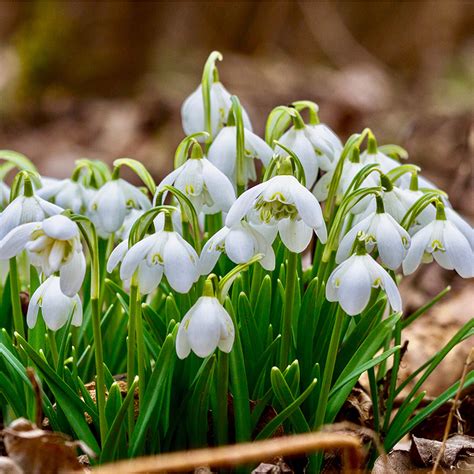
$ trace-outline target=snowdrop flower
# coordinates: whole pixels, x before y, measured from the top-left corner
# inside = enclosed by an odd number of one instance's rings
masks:
[[[233,345],[235,334],[234,324],[230,316],[214,295],[212,289],[212,284],[208,279],[205,285],[204,293],[185,315],[179,326],[176,341],[176,347],[177,355],[180,359],[184,359],[190,354],[191,350],[199,357],[205,358],[212,354],[217,348],[226,353],[230,352]]]
[[[327,300],[332,302],[337,301],[348,315],[356,315],[362,312],[366,307],[370,298],[372,288],[381,288],[386,292],[389,303],[393,310],[397,312],[402,311],[402,303],[398,288],[395,283],[386,270],[369,255],[365,253],[365,249],[359,247],[358,251],[334,269],[329,278],[326,287],[326,296]]]
[[[200,84],[195,91],[184,101],[181,110],[182,124],[185,134],[189,135],[206,130],[205,126],[204,111],[204,104],[202,91],[202,87]],[[221,82],[217,81],[212,84],[210,90],[211,126],[212,136],[216,135],[218,131],[222,128],[227,118],[229,111],[232,106],[231,97],[230,93],[224,87]],[[242,107],[242,116],[245,129],[253,130],[246,111]]]
[[[107,265],[108,272],[112,272],[121,260],[120,276],[123,281],[130,280],[136,271],[138,284],[142,294],[149,294],[158,286],[164,273],[172,289],[181,293],[187,293],[199,276],[197,265],[198,257],[193,247],[188,243],[176,232],[172,230],[171,218],[169,216],[165,225],[165,230],[159,231],[143,239],[124,252],[124,248],[128,245],[127,241],[122,242],[110,255]]]
[[[446,214],[441,204],[437,204],[437,218],[417,232],[412,238],[411,246],[403,263],[403,270],[406,275],[413,273],[419,266],[422,261],[429,262],[434,258],[441,267],[450,270],[454,269],[462,278],[469,278],[474,276],[473,235],[473,231],[470,226],[460,229],[450,220],[446,218]]]
[[[137,209],[146,210],[150,208],[151,204],[147,196],[139,189],[123,179],[119,178],[107,182],[96,192],[89,206],[89,210],[88,214],[98,229],[106,233],[110,234],[118,231],[123,224],[127,215],[127,211],[132,208]]]
[[[43,199],[36,195],[28,196],[22,195],[15,198],[5,209],[0,215],[0,240],[4,238],[11,230],[22,224],[34,222],[39,222],[50,216],[64,212],[62,208]]]
[[[343,149],[343,145],[337,135],[325,124],[320,123],[318,124],[307,124],[305,130],[307,137],[315,149],[318,156],[319,167],[324,171],[330,171],[335,165],[340,156]]]
[[[278,175],[244,192],[237,200],[231,208],[227,216],[225,224],[229,228],[240,222],[243,217],[252,211],[257,211],[257,215],[260,222],[269,224],[273,222],[277,225],[280,237],[285,245],[290,251],[298,253],[303,251],[308,245],[311,239],[313,230],[322,242],[326,242],[327,232],[320,206],[318,202],[308,189],[301,185],[293,175]]]
[[[63,215],[55,215],[43,221],[23,224],[10,231],[0,243],[0,259],[11,258],[19,254],[23,249],[27,250],[31,263],[40,269],[47,277],[59,271],[60,275],[61,289],[65,295],[72,296],[80,290],[84,278],[86,267],[85,257],[83,251],[78,226],[71,220]]]
[[[340,180],[338,184],[337,193],[337,198],[341,200],[357,173],[365,166],[359,161],[346,161],[344,164]],[[324,201],[327,199],[329,190],[334,173],[334,169],[321,177],[314,188],[313,193],[319,201]],[[378,186],[379,184],[378,174],[372,173],[366,177],[359,187],[359,189]],[[371,200],[371,196],[366,196],[354,206],[352,207],[351,211],[356,214],[365,211]]]
[[[56,276],[51,276],[41,284],[31,297],[28,308],[27,315],[27,324],[29,328],[33,328],[36,324],[39,310],[41,308],[44,321],[47,327],[52,330],[56,331],[63,327],[72,316],[71,324],[75,326],[80,326],[83,318],[82,305],[81,301],[77,293],[71,297],[63,294],[60,285],[60,278]]]
[[[199,270],[201,275],[206,275],[210,273],[217,262],[221,253],[225,252],[229,259],[235,263],[240,264],[248,262],[251,258],[258,254],[263,254],[263,258],[259,261],[264,269],[271,271],[275,268],[275,256],[271,243],[266,240],[258,231],[254,229],[245,221],[240,221],[230,228],[225,226],[210,238],[206,243],[201,253],[199,264]]]
[[[50,201],[54,199],[54,203],[65,209],[70,209],[75,213],[80,214],[84,214],[86,211],[90,202],[94,195],[94,191],[85,187],[82,183],[68,179],[62,180],[47,184],[37,191],[37,195],[45,199]]]
[[[235,192],[232,184],[224,173],[222,172],[207,159],[202,156],[202,152],[200,147],[197,143],[193,145],[191,157],[182,165],[173,171],[166,177],[162,181],[157,188],[158,193],[167,185],[172,185],[187,196],[195,208],[197,213],[212,214],[216,213],[220,211],[227,212],[235,200]]]
[[[300,161],[305,173],[306,185],[309,189],[313,186],[318,175],[319,165],[318,156],[313,146],[306,133],[305,125],[302,123],[301,128],[293,126],[280,137],[279,142],[280,143],[293,151]],[[276,146],[276,152],[283,153],[282,147]]]
[[[208,160],[227,176],[235,186],[237,183],[237,126],[226,126],[218,133],[210,147],[208,153]],[[254,159],[260,159],[265,166],[268,166],[273,154],[273,150],[269,147],[265,141],[249,130],[244,129],[244,134],[245,154],[243,166],[243,178],[246,182],[255,180],[257,179]]]
[[[342,239],[339,245],[336,255],[336,263],[340,263],[348,258],[359,233],[362,232],[366,250],[370,253],[376,245],[381,260],[387,267],[393,270],[397,269],[402,263],[407,253],[410,243],[410,237],[407,231],[397,223],[395,219],[389,214],[384,211],[383,205],[381,197],[377,197],[377,211],[370,214],[352,228]]]

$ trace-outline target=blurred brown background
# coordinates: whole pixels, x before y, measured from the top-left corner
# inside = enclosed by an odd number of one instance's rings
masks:
[[[182,101],[198,84],[205,59],[211,50],[218,49],[225,55],[219,66],[222,81],[246,105],[258,133],[263,131],[266,116],[274,106],[300,99],[310,99],[320,103],[322,120],[334,128],[344,141],[351,133],[370,125],[381,143],[397,143],[409,149],[411,161],[421,165],[426,175],[449,192],[453,204],[472,221],[474,213],[472,178],[474,86],[474,3],[457,1],[413,2],[387,1],[359,2],[237,2],[55,1],[41,0],[20,2],[0,0],[0,147],[17,150],[29,156],[44,174],[64,178],[72,169],[74,160],[83,156],[110,161],[126,155],[144,161],[157,179],[170,170],[175,147],[182,137],[179,110]],[[407,358],[408,370],[415,360],[421,360],[448,338],[473,312],[472,286],[431,264],[405,283],[407,307],[421,304],[451,281],[456,296],[414,326]],[[464,352],[458,350],[442,370],[432,389],[436,392],[447,385],[461,370]]]

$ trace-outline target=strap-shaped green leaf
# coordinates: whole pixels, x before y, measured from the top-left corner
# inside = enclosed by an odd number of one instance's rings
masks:
[[[113,165],[116,167],[126,166],[133,170],[142,181],[148,189],[153,197],[154,193],[155,195],[156,185],[152,176],[142,163],[136,160],[129,158],[122,158],[114,160]]]

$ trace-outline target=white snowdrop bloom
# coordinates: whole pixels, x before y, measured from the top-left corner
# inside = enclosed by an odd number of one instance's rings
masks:
[[[183,225],[180,208],[173,211],[171,216],[172,220],[173,228],[176,231],[181,235],[183,234]],[[161,212],[155,217],[153,221],[155,230],[156,231],[164,230],[165,222],[165,213]]]
[[[62,208],[43,199],[37,195],[29,196],[22,195],[15,198],[4,210],[0,215],[0,240],[4,238],[11,230],[22,224],[33,222],[40,222],[46,218],[63,212]]]
[[[51,276],[42,283],[34,293],[30,299],[27,313],[27,324],[29,328],[33,328],[36,324],[39,310],[41,307],[42,316],[47,327],[52,330],[56,331],[63,327],[72,316],[71,324],[75,326],[81,326],[83,317],[82,304],[79,295],[67,296],[61,291],[60,282],[60,278],[56,276]]]
[[[85,187],[82,183],[74,181],[70,179],[66,179],[55,182],[45,185],[37,191],[37,195],[49,201],[54,200],[54,203],[65,209],[71,209],[74,213],[81,214],[85,214],[90,202],[94,196],[94,191]]]
[[[2,181],[0,181],[0,211],[7,207],[10,197],[10,190],[9,186]]]
[[[296,128],[293,126],[285,132],[278,141],[283,145],[293,151],[300,161],[305,173],[306,187],[311,188],[314,184],[318,175],[319,167],[319,163],[318,156],[311,142],[306,134],[306,128]],[[277,145],[275,149],[278,154],[286,154],[286,151]]]
[[[382,288],[387,295],[388,300],[393,310],[397,312],[402,311],[402,304],[400,294],[396,284],[384,268],[379,264],[368,254],[354,254],[335,268],[329,277],[326,287],[326,296],[327,300],[332,302],[337,301],[348,315],[356,315],[362,312],[366,307],[369,301],[372,288]]]
[[[365,150],[360,156],[360,160],[363,165],[374,164],[378,164],[382,172],[386,174],[390,171],[400,166],[400,162],[386,155],[378,150],[374,152],[369,152],[369,150]],[[407,175],[409,181],[410,177]]]
[[[199,277],[198,268],[198,257],[192,246],[188,243],[175,231],[162,230],[148,236],[128,249],[128,241],[123,241],[110,255],[107,265],[107,270],[111,273],[121,260],[120,274],[121,280],[128,281],[137,270],[137,279],[140,290],[143,294],[151,293],[159,284],[164,273],[172,289],[181,293],[187,293]]]
[[[290,251],[298,253],[303,251],[309,244],[314,231],[323,244],[327,238],[327,232],[319,203],[309,190],[300,184],[293,175],[277,175],[267,181],[257,185],[243,193],[230,209],[225,222],[226,226],[230,228],[241,221],[243,217],[252,211],[257,211],[258,220],[264,223],[275,223],[278,227],[278,232],[284,244]]]
[[[225,126],[217,135],[211,145],[208,152],[208,160],[227,176],[235,186],[237,183],[237,126]],[[243,178],[247,184],[248,181],[255,181],[257,177],[254,159],[260,159],[265,166],[268,166],[273,154],[273,150],[269,147],[265,141],[249,130],[244,129],[244,137],[245,153],[243,165]]]
[[[343,150],[343,146],[340,140],[333,130],[326,125],[321,123],[312,125],[308,123],[306,126],[305,131],[308,138],[315,149],[318,156],[319,167],[324,171],[329,171],[333,169]]]
[[[180,359],[184,359],[190,354],[191,350],[199,357],[205,358],[212,354],[217,348],[226,353],[230,352],[234,343],[235,331],[233,322],[230,316],[215,296],[201,296],[186,314],[179,325],[176,341],[176,349],[177,355]]]
[[[383,211],[372,213],[357,224],[344,236],[339,244],[336,255],[336,263],[340,263],[348,258],[359,233],[362,232],[366,250],[370,253],[376,245],[381,260],[385,266],[393,270],[397,269],[402,263],[407,253],[410,243],[410,237],[407,231],[397,223],[395,219],[389,214]]]
[[[444,268],[450,270],[455,270],[462,278],[470,278],[474,276],[474,260],[472,244],[473,240],[473,230],[469,226],[469,229],[463,228],[463,231],[467,233],[467,237],[451,220],[446,219],[442,212],[438,211],[437,218],[414,234],[412,238],[411,245],[403,264],[403,270],[406,275],[413,273],[419,266],[421,262],[430,262],[434,258],[439,265]]]
[[[337,199],[341,200],[357,173],[365,166],[359,162],[345,161],[337,190]],[[320,202],[327,200],[329,190],[334,173],[333,169],[319,179],[314,188],[313,193]],[[358,189],[360,189],[379,186],[380,181],[377,173],[372,173],[366,177],[359,187]],[[371,196],[366,196],[353,207],[351,211],[356,214],[364,211],[372,198]]]
[[[183,129],[186,135],[190,135],[199,132],[205,131],[204,104],[201,84],[195,91],[185,100],[181,108],[181,116]],[[222,83],[217,81],[212,84],[210,90],[211,126],[212,136],[215,136],[219,130],[223,127],[232,106],[231,97],[230,93],[226,90]],[[242,108],[242,116],[244,125],[246,129],[253,130],[246,111]]]
[[[146,210],[151,207],[150,199],[138,188],[129,183],[123,179],[119,178],[107,182],[96,192],[89,205],[89,216],[96,226],[104,232],[110,234],[118,231],[123,224],[127,215],[127,211],[132,208],[137,209]]]
[[[165,185],[172,185],[187,196],[195,208],[197,213],[212,214],[216,213],[220,211],[227,212],[235,200],[235,192],[233,186],[228,177],[204,157],[192,157],[164,178],[157,188],[157,192],[161,191]],[[197,148],[196,144],[193,148],[193,150]]]
[[[237,264],[246,263],[257,254],[262,254],[263,256],[259,262],[264,269],[271,271],[275,268],[275,257],[271,242],[268,242],[258,231],[254,229],[244,220],[235,224],[230,228],[225,226],[209,239],[202,250],[199,263],[199,270],[201,275],[206,275],[211,272],[218,260],[221,253],[224,251],[231,261]]]
[[[23,249],[27,250],[31,263],[38,268],[47,276],[59,271],[61,285],[61,289],[65,295],[72,296],[80,290],[84,278],[86,267],[86,262],[82,247],[78,225],[64,215],[55,215],[43,221],[23,224],[10,231],[0,242],[0,258],[5,259],[11,258],[19,254]]]

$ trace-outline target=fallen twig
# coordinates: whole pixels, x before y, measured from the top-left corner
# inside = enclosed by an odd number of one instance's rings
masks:
[[[154,473],[173,471],[180,472],[203,466],[222,467],[228,467],[266,460],[276,456],[291,456],[318,451],[337,449],[343,449],[347,455],[342,457],[347,461],[344,471],[351,471],[359,468],[362,457],[362,445],[360,439],[356,436],[348,434],[320,432],[315,432],[275,438],[251,443],[245,443],[220,447],[178,452],[129,460],[99,467],[93,471],[102,474],[118,474],[122,473],[135,474],[147,472]]]

